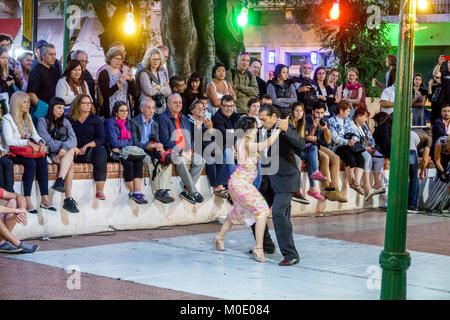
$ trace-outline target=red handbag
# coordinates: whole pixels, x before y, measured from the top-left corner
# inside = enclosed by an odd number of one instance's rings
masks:
[[[10,146],[8,155],[12,157],[22,156],[26,158],[41,158],[46,157],[46,154],[41,152],[40,150],[36,153],[33,152],[33,148],[30,146]]]

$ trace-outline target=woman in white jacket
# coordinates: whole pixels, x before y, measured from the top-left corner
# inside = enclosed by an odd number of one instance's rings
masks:
[[[43,157],[35,158],[25,157],[21,155],[12,156],[14,163],[24,165],[24,171],[23,176],[24,194],[26,199],[28,213],[38,214],[31,200],[31,194],[33,182],[35,175],[38,182],[41,195],[41,202],[40,207],[51,211],[57,211],[52,205],[48,197],[48,164],[45,156],[47,149],[43,140],[38,134],[34,126],[29,113],[30,107],[30,97],[25,93],[21,92],[17,92],[12,95],[10,102],[10,113],[4,116],[2,120],[2,133],[3,137],[2,142],[7,148],[16,147],[24,147],[28,146],[32,148],[34,154],[39,152],[43,154]]]
[[[65,113],[67,113],[73,101],[78,94],[84,94],[90,96],[89,89],[87,85],[86,81],[84,81],[84,72],[82,68],[81,64],[79,60],[71,60],[68,64],[62,76],[57,83],[55,96],[64,100],[66,106]]]

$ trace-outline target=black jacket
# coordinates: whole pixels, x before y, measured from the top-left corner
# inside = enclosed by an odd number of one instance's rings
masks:
[[[385,156],[385,158],[389,158],[390,160],[391,150],[392,127],[392,123],[389,119],[376,127],[374,133],[373,132],[373,137],[375,140],[376,145],[375,146],[376,150]]]
[[[229,117],[231,118],[226,118],[222,113],[220,109],[214,114],[212,118],[213,126],[214,128],[219,130],[221,133],[223,137],[223,145],[221,146],[224,150],[226,146],[227,129],[228,130],[234,130],[236,124],[240,118],[240,115],[235,112]],[[228,143],[232,143],[232,140],[229,139]],[[219,143],[218,140],[217,143]],[[235,138],[234,141],[236,140]]]
[[[267,94],[267,85],[265,81],[259,77],[256,77],[256,78],[258,85],[258,97],[261,98],[262,98],[263,95]]]

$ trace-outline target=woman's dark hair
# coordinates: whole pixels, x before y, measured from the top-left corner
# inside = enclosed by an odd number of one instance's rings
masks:
[[[286,65],[282,64],[278,64],[275,68],[274,72],[275,80],[277,80],[279,75],[281,74],[283,68],[287,68],[289,73],[289,67]]]
[[[246,116],[242,116],[238,121],[235,126],[235,130],[242,130],[245,132],[250,129],[252,129],[256,127],[257,123],[255,118],[254,117]]]
[[[414,74],[413,81],[416,77],[420,77],[422,80],[421,88],[422,87],[424,86],[424,77],[420,74],[416,73],[418,74]],[[414,83],[413,84],[414,86]]]
[[[89,92],[88,91],[85,85],[84,79],[85,75],[85,71],[84,71],[80,61],[75,59],[73,59],[68,62],[65,70],[61,77],[61,78],[65,78],[75,95],[82,94],[86,94]],[[80,79],[75,81],[75,80],[70,77],[70,73],[76,68],[79,66],[81,69],[82,73]],[[78,92],[78,87],[82,87],[82,92]]]
[[[389,119],[389,114],[385,112],[380,112],[376,114],[375,114],[373,118],[372,118],[376,124],[377,126],[383,123]]]
[[[47,123],[47,129],[48,133],[51,133],[54,128],[64,126],[64,115],[63,115],[57,119],[55,119],[54,112],[54,108],[56,105],[60,105],[65,106],[65,101],[62,99],[58,97],[54,97],[49,101],[48,108],[48,112],[45,118],[48,120]]]
[[[218,62],[213,66],[212,71],[212,77],[214,80],[216,72],[219,67],[221,67],[225,68],[226,71],[226,66],[222,63],[220,62]]]
[[[116,116],[121,106],[125,105],[129,110],[127,102],[122,101],[118,101],[114,104],[111,114],[114,116]]]
[[[392,68],[394,69],[391,69],[389,73],[388,82],[387,86],[389,87],[395,84],[396,80],[396,68]]]
[[[196,72],[193,73],[192,73],[187,82],[187,87],[185,92],[185,96],[188,98],[192,99],[194,96],[192,89],[191,83],[195,80],[201,81],[198,89],[198,96],[204,96],[205,94],[204,89],[203,80],[200,74]]]
[[[321,66],[317,68],[316,69],[314,73],[313,79],[316,83],[318,78],[317,75],[320,70],[324,70],[326,75],[325,74],[324,85],[327,86],[325,85],[327,78],[327,72],[325,68]]]
[[[392,54],[389,54],[387,57],[389,62],[389,66],[396,66],[397,64],[397,56]]]

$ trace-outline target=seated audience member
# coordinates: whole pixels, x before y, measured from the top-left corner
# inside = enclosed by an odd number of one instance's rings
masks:
[[[383,91],[381,95],[380,100],[381,111],[386,113],[390,115],[394,112],[395,92],[396,71],[395,68],[389,73],[388,85]]]
[[[325,115],[326,108],[324,104],[318,104],[313,107],[312,114],[306,116],[306,143],[318,146],[319,160],[319,169],[326,179],[323,183],[325,192],[324,197],[329,201],[347,202],[346,198],[338,189],[339,183],[340,161],[340,157],[328,148],[328,147],[332,140],[331,132],[329,128],[329,123]]]
[[[438,173],[438,175],[441,175],[446,169],[450,161],[450,136],[441,136],[436,142],[434,152],[434,161],[436,169]]]
[[[65,102],[63,99],[55,97],[50,100],[49,105],[49,111],[46,117],[39,120],[37,128],[38,134],[41,136],[48,148],[48,155],[52,162],[59,165],[57,179],[52,187],[54,190],[65,194],[65,198],[63,208],[72,213],[79,213],[76,201],[71,197],[72,185],[74,170],[74,158],[79,152],[77,145],[77,139],[69,120],[64,118]]]
[[[177,75],[173,75],[175,76],[170,77],[169,82],[170,87],[172,91],[172,93],[183,94],[187,88],[185,80],[184,81],[183,77]]]
[[[69,109],[71,104],[75,98],[79,94],[90,95],[89,87],[84,79],[84,72],[81,65],[80,61],[76,60],[71,60],[67,65],[65,70],[61,78],[57,83],[55,96],[64,100],[66,106],[66,114]]]
[[[261,102],[259,98],[254,97],[250,99],[247,104],[247,116],[249,116],[255,118],[257,123],[257,128],[259,128],[263,125],[262,124],[259,118],[259,111],[261,106]]]
[[[17,222],[18,224],[26,224],[27,220],[26,201],[24,197],[14,193],[12,193],[0,188],[0,199],[7,201],[6,206],[0,206],[0,253],[6,253],[10,254],[17,253],[26,253],[28,254],[36,252],[39,248],[39,246],[35,244],[31,245],[19,240],[11,234]]]
[[[366,109],[360,108],[355,111],[354,117],[354,122],[358,131],[359,141],[365,148],[365,151],[361,154],[364,158],[364,167],[363,184],[365,195],[365,200],[367,201],[375,195],[387,192],[382,187],[382,174],[384,167],[384,156],[378,152],[375,147],[376,144],[374,139],[367,124],[367,121],[371,114]],[[372,170],[374,177],[374,184],[372,188],[370,180]]]
[[[123,101],[117,101],[113,107],[112,114],[112,118],[105,121],[105,134],[108,147],[112,154],[119,155],[122,149],[133,145],[132,141],[130,120],[127,119],[129,108],[127,104]],[[119,157],[119,161],[125,170],[123,174],[126,186],[129,192],[129,198],[136,202],[138,204],[147,204],[148,202],[142,193],[143,163],[142,159],[137,160],[130,157],[126,158]]]
[[[336,115],[329,119],[330,130],[332,135],[332,142],[330,147],[341,159],[345,165],[345,171],[350,187],[360,194],[364,196],[364,190],[360,184],[364,169],[364,158],[362,155],[364,148],[359,144],[358,137],[358,130],[354,122],[349,117],[351,109],[350,103],[346,100],[343,100],[338,103]],[[358,148],[359,145],[362,148]]]
[[[446,135],[450,136],[450,104],[447,104],[442,107],[441,112],[441,117],[436,120],[433,124],[432,128],[433,146],[439,138]]]
[[[181,179],[181,190],[180,197],[186,200],[192,204],[201,203],[205,200],[197,190],[196,184],[201,175],[204,166],[204,162],[203,158],[192,151],[192,133],[190,124],[188,118],[181,113],[182,107],[182,97],[178,94],[173,94],[168,97],[168,106],[167,110],[157,118],[160,140],[165,150],[172,150],[171,157],[172,162],[175,166],[177,172]],[[188,168],[188,163],[192,164],[190,170]]]
[[[200,74],[195,71],[189,78],[187,82],[187,87],[185,91],[182,95],[184,109],[182,110],[183,114],[187,115],[189,114],[189,110],[193,102],[201,97],[203,97],[206,95],[204,87],[202,78]]]
[[[12,159],[8,155],[9,150],[8,146],[3,143],[3,139],[0,135],[0,188],[2,188],[9,192],[14,193],[14,163]],[[2,118],[4,115],[2,113]]]
[[[226,169],[226,180],[228,181],[231,175],[235,170],[236,167],[235,162],[233,149],[235,140],[234,133],[234,129],[236,124],[240,118],[240,115],[235,112],[235,105],[234,98],[230,95],[224,95],[221,100],[221,105],[219,111],[216,112],[212,118],[213,125],[214,129],[219,130],[222,135],[223,139],[222,141],[218,140],[214,140],[220,150],[223,150],[223,162]]]
[[[17,78],[17,86],[19,89],[22,88],[23,84],[23,71],[21,65],[14,57],[10,55],[8,58],[9,67],[8,65],[9,70],[12,70],[12,75],[16,80]],[[13,43],[13,39],[10,35],[2,33],[0,35],[0,48],[4,49],[8,52],[11,52],[12,47]]]
[[[26,51],[19,55],[18,60],[20,62],[23,73],[23,80],[22,91],[25,92],[27,91],[28,82],[32,64],[33,64],[33,54],[30,52]]]
[[[80,61],[84,75],[84,79],[88,87],[89,93],[92,99],[95,100],[95,96],[96,90],[95,86],[96,84],[94,79],[92,75],[88,69],[87,70],[87,66],[89,63],[89,59],[88,55],[85,51],[81,50],[75,50],[77,51],[72,51],[69,55],[70,60],[76,60]]]
[[[8,93],[9,99],[13,93],[21,89],[20,85],[21,85],[22,81],[14,74],[14,70],[9,69],[9,54],[6,48],[0,47],[0,93]]]
[[[378,112],[373,118],[375,125],[375,129],[372,135],[375,141],[375,147],[376,151],[383,155],[385,159],[390,159],[391,151],[392,127],[392,123],[393,119],[392,115],[390,115],[384,112]]]
[[[273,101],[271,95],[269,94],[264,94],[263,96],[262,94],[261,101],[261,106],[266,105],[273,105]]]
[[[170,203],[176,200],[167,193],[171,188],[172,164],[168,163],[164,164],[160,163],[157,165],[156,161],[158,160],[154,155],[155,152],[162,156],[166,151],[160,142],[159,135],[159,126],[154,117],[155,113],[155,103],[151,97],[144,97],[140,104],[140,114],[131,120],[131,133],[134,146],[135,145],[146,151],[147,154],[143,161],[147,164],[154,194],[155,199],[163,203]]]
[[[318,155],[318,150],[316,144],[307,144],[305,150],[301,152],[301,157],[295,156],[298,169],[301,173],[302,167],[302,159],[307,161],[307,169],[310,186],[307,194],[312,197],[318,200],[325,200],[325,199],[316,188],[314,180],[325,181],[326,179],[319,170]],[[297,133],[301,138],[305,139],[306,117],[303,103],[296,101],[291,106],[291,113],[289,117],[289,122],[295,126]],[[293,200],[302,203],[309,204],[309,203],[302,194],[300,189],[293,195]]]
[[[208,84],[206,88],[206,92],[208,99],[208,111],[213,115],[219,110],[221,103],[222,96],[229,95],[233,96],[235,102],[236,100],[236,95],[233,88],[232,84],[226,80],[226,68],[223,63],[217,62],[214,66],[212,70],[212,81]]]
[[[46,157],[47,149],[44,141],[39,135],[33,124],[30,113],[30,98],[26,93],[20,92],[15,92],[11,98],[10,109],[10,113],[4,116],[2,120],[3,137],[2,141],[3,145],[9,147],[10,155],[13,155],[13,160],[15,164],[20,164],[24,166],[23,180],[24,192],[26,199],[26,206],[29,213],[37,214],[38,212],[33,204],[31,200],[31,192],[35,176],[38,181],[41,198],[40,208],[52,211],[58,211],[51,204],[48,194],[48,165]]]
[[[156,114],[160,114],[164,112],[166,108],[166,97],[170,95],[171,91],[168,78],[163,66],[163,62],[164,58],[160,50],[156,48],[150,48],[146,53],[143,59],[142,64],[143,68],[137,72],[136,77],[137,94],[140,96],[140,100],[151,97],[156,102],[155,109]]]
[[[289,78],[289,69],[287,65],[280,64],[275,67],[275,79],[267,81],[267,91],[271,96],[273,101],[273,105],[280,109],[282,118],[287,117],[290,113],[290,105],[297,101],[297,97],[295,87],[291,82]]]
[[[75,158],[76,163],[93,163],[93,172],[96,189],[96,199],[101,200],[107,200],[103,192],[107,174],[107,152],[105,148],[105,133],[103,120],[95,114],[95,108],[91,97],[87,95],[78,95],[73,102],[69,112],[69,119],[77,138],[77,148],[81,151]]]

